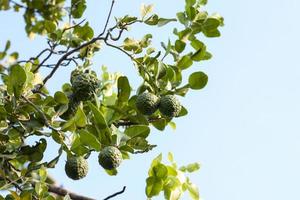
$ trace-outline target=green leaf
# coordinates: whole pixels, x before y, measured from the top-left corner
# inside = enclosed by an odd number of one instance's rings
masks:
[[[118,83],[117,81],[118,89],[118,101],[121,102],[127,102],[130,96],[131,89],[130,86],[128,79],[126,76],[122,76],[118,78]]]
[[[178,67],[179,68],[183,70],[189,68],[191,65],[192,67],[193,62],[190,56],[186,55],[184,56],[179,60],[177,65]]]
[[[198,163],[193,163],[191,164],[190,164],[186,166],[186,170],[191,173],[196,171],[200,169],[200,164]]]
[[[45,20],[44,24],[45,28],[49,34],[50,33],[51,33],[55,31],[56,29],[56,24],[53,22],[49,20]]]
[[[35,191],[39,197],[43,197],[43,196],[47,191],[48,189],[46,184],[41,182],[37,182],[35,185]]]
[[[199,194],[199,190],[197,186],[195,184],[189,183],[191,184],[187,184],[187,188],[192,199],[195,200],[199,200],[200,198]]]
[[[135,149],[140,150],[151,150],[153,148],[152,145],[149,145],[147,140],[145,138],[141,137],[135,137],[133,138],[132,138],[127,141],[127,145]]]
[[[7,52],[0,52],[0,60],[3,60],[7,54],[5,53]]]
[[[174,157],[172,153],[170,151],[168,154],[168,159],[172,164],[174,161]]]
[[[182,106],[181,110],[178,116],[179,117],[181,117],[187,115],[188,113],[187,109],[183,106]]]
[[[71,3],[72,7],[71,5],[71,14],[73,17],[74,18],[81,18],[86,8],[86,1],[84,0],[72,0]]]
[[[176,21],[178,20],[174,18],[170,19],[164,18],[159,18],[157,26],[160,27],[161,27],[171,22]]]
[[[204,44],[204,43],[196,39],[197,40],[193,40],[191,43],[191,45],[195,50],[199,50],[199,49],[203,48]]]
[[[87,124],[87,118],[82,108],[82,106],[79,106],[76,112],[74,119],[75,123],[77,127],[81,127],[81,128],[86,126]]]
[[[186,26],[188,25],[188,21],[189,21],[186,17],[184,12],[178,12],[176,15],[178,20],[179,20],[180,23]]]
[[[153,10],[154,6],[153,4],[149,5],[142,4],[140,10],[142,20],[146,15],[150,14]]]
[[[159,19],[158,15],[155,14],[149,17],[149,18],[144,21],[144,23],[148,25],[153,25],[151,26],[156,25],[157,25],[159,21]]]
[[[83,40],[87,41],[88,40],[92,39],[94,35],[94,32],[92,28],[90,27],[88,21],[84,26],[80,27],[82,26],[76,26],[74,29],[74,34],[75,34],[80,38]]]
[[[126,129],[124,133],[125,134],[130,137],[132,138],[137,137],[147,138],[150,132],[150,128],[148,126],[142,125],[133,125],[135,126],[131,126],[127,128]]]
[[[88,104],[94,116],[95,121],[98,126],[102,129],[104,129],[108,128],[107,123],[103,115],[98,109],[97,107],[90,102],[88,102]]]
[[[40,139],[39,143],[38,141],[34,146],[23,146],[20,151],[22,155],[26,155],[30,161],[34,162],[38,162],[42,160],[43,156],[43,154],[47,146],[47,143],[45,139]]]
[[[154,158],[151,164],[151,166],[148,172],[148,175],[151,176],[152,174],[152,168],[160,163],[161,163],[162,159],[162,154],[160,154],[155,158]]]
[[[199,4],[202,5],[206,5],[208,1],[206,0],[199,0]]]
[[[87,147],[83,145],[81,140],[80,139],[79,135],[76,134],[74,138],[73,136],[73,142],[71,147],[71,151],[75,153],[76,155],[81,156],[82,156],[88,153],[89,152],[91,151],[87,148]]]
[[[163,131],[165,128],[167,124],[166,120],[164,118],[160,118],[162,119],[156,120],[155,121],[151,123],[155,128],[161,131]]]
[[[80,130],[79,132],[80,140],[82,143],[83,144],[92,148],[96,150],[96,151],[100,151],[101,145],[99,141],[98,140],[95,135],[92,134],[85,130]]]
[[[191,89],[197,90],[201,89],[205,87],[208,81],[208,77],[205,73],[201,72],[196,72],[192,73],[189,77],[189,85]]]
[[[6,43],[5,47],[4,52],[8,51],[9,47],[10,49],[11,43],[9,39]]]
[[[213,29],[215,30],[209,30],[203,31],[204,35],[207,37],[220,37],[221,34],[219,30],[217,29]]]
[[[175,188],[172,190],[166,187],[164,189],[164,196],[166,200],[180,200],[181,194],[182,196],[182,190],[181,192],[180,188]]]
[[[125,16],[118,21],[121,23],[125,23],[126,24],[131,23],[137,20],[137,17],[134,17],[132,16],[127,15]]]
[[[190,6],[186,6],[186,10],[185,8],[186,12],[186,14],[189,20],[192,21],[195,19],[197,12],[195,8]]]
[[[174,163],[173,161],[172,166],[167,166],[169,177],[171,176],[175,176],[173,177],[177,176],[178,172],[177,174],[177,166],[175,162]]]
[[[198,40],[193,40],[191,43],[192,47],[197,51],[191,56],[192,60],[197,61],[204,60],[206,55],[206,47],[203,42],[202,42]]]
[[[175,50],[179,53],[183,52],[186,46],[186,43],[180,40],[176,40],[175,45]]]
[[[161,192],[163,188],[163,181],[161,179],[154,177],[148,177],[146,180],[146,193],[147,197],[151,198],[151,197],[159,195],[160,191]]]
[[[152,168],[153,173],[152,173],[155,177],[163,180],[167,178],[168,174],[168,170],[166,166],[163,164],[160,163],[156,165]]]
[[[111,176],[116,176],[118,173],[117,169],[113,169],[111,170],[105,170],[106,173]]]
[[[126,38],[123,43],[123,46],[124,50],[129,51],[139,51],[137,50],[141,49],[140,45],[138,41],[130,38]]]
[[[66,94],[60,91],[59,91],[55,93],[54,98],[57,103],[62,104],[68,104],[69,102],[69,101],[68,97],[65,95]]]
[[[186,0],[186,6],[193,6],[196,2],[196,0]]]
[[[213,30],[217,29],[220,25],[220,20],[216,18],[212,17],[208,17],[205,21],[203,25],[203,28],[207,31]]]
[[[45,182],[47,178],[47,172],[46,168],[43,167],[39,169],[38,172],[40,180],[40,181]]]
[[[210,16],[210,18],[214,18],[218,20],[219,20],[220,24],[220,26],[224,26],[224,19],[220,14],[216,13],[214,13],[214,14]]]
[[[174,130],[176,130],[176,123],[172,121],[167,124]]]
[[[8,85],[7,83],[8,89],[9,94],[13,94],[18,98],[19,98],[23,91],[24,85],[26,81],[27,78],[25,70],[19,65],[14,65],[16,66],[13,66],[10,73],[9,78]]]

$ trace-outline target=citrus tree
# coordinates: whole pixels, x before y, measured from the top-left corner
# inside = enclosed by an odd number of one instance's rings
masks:
[[[0,189],[9,193],[0,199],[92,199],[81,195],[75,194],[56,185],[54,180],[47,173],[47,169],[56,167],[62,154],[66,154],[65,172],[69,178],[76,180],[84,178],[88,172],[88,159],[91,154],[97,153],[99,165],[110,175],[117,175],[117,169],[124,159],[134,159],[134,154],[144,154],[156,147],[147,140],[151,130],[164,131],[166,126],[176,127],[173,119],[185,116],[189,113],[177,97],[186,95],[189,90],[200,90],[207,84],[208,78],[206,74],[200,71],[195,71],[189,74],[183,72],[199,62],[211,59],[212,55],[200,39],[203,35],[207,37],[220,37],[219,27],[223,25],[223,18],[217,14],[210,14],[205,11],[206,0],[186,0],[184,9],[170,18],[153,13],[153,5],[141,5],[140,16],[125,15],[113,17],[113,9],[116,1],[112,0],[103,27],[98,30],[93,30],[83,16],[87,6],[86,0],[41,0],[0,0],[0,11],[12,10],[23,14],[25,25],[25,33],[32,39],[37,35],[44,36],[47,45],[39,53],[29,58],[19,58],[18,52],[10,52],[11,41],[7,41],[0,55],[1,84],[0,93]],[[185,172],[192,172],[199,169],[199,163],[178,167],[174,161],[172,153],[168,153],[169,164],[163,164],[161,155],[154,159],[148,172],[149,176],[146,181],[146,197],[151,198],[163,192],[166,199],[179,199],[184,191],[188,191],[192,199],[199,199],[199,192],[196,186],[185,176]],[[139,86],[130,85],[130,78],[118,73],[111,73],[105,66],[96,71],[92,69],[94,54],[100,54],[102,48],[113,48],[118,53],[128,56],[141,81]],[[153,46],[152,41],[160,39],[147,32],[142,38],[133,38],[128,30],[135,28],[137,24],[153,27],[161,27],[169,23],[176,23],[177,28],[169,31],[173,39],[161,42],[161,46]],[[61,91],[53,91],[46,85],[62,67],[71,68],[69,78],[62,81]],[[52,161],[43,159],[49,139],[55,141],[60,147]],[[125,187],[120,191],[106,198],[109,199],[124,192]],[[36,139],[35,145],[28,145],[28,140]]]

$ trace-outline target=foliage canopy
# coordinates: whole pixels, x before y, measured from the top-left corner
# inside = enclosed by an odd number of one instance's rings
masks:
[[[7,41],[3,51],[0,51],[0,66],[2,82],[0,89],[0,189],[11,192],[4,199],[79,199],[78,195],[71,193],[62,195],[47,174],[47,169],[55,167],[62,154],[67,154],[68,158],[88,159],[92,153],[99,152],[99,162],[109,175],[117,175],[117,168],[123,159],[129,159],[131,155],[150,151],[156,146],[148,142],[151,126],[162,132],[166,126],[175,126],[173,119],[185,116],[188,112],[175,96],[185,97],[189,90],[200,90],[206,86],[209,77],[203,72],[197,70],[188,75],[187,82],[183,81],[186,75],[185,71],[200,62],[211,59],[212,55],[200,39],[201,35],[208,37],[220,37],[219,27],[223,25],[223,18],[217,14],[211,15],[204,10],[207,0],[186,0],[184,10],[178,13],[172,18],[166,18],[153,13],[153,5],[141,5],[140,16],[125,15],[117,18],[112,22],[112,11],[116,1],[112,0],[106,21],[102,30],[94,30],[84,18],[84,13],[87,7],[86,0],[49,0],[45,1],[33,0],[23,0],[19,2],[11,0],[0,0],[0,11],[12,10],[23,14],[26,34],[32,39],[36,35],[43,35],[47,41],[47,48],[43,49],[38,55],[22,60],[17,52],[10,52],[11,41]],[[195,163],[180,168],[174,163],[173,156],[170,152],[168,156],[171,165],[163,164],[161,155],[154,160],[149,170],[149,176],[146,181],[146,194],[149,199],[163,191],[166,199],[174,200],[179,198],[184,191],[188,191],[193,199],[199,199],[199,192],[196,186],[184,176],[184,172],[192,172],[199,169],[199,164]],[[116,73],[109,73],[105,67],[94,72],[91,68],[94,55],[101,52],[101,48],[112,48],[130,59],[142,81],[137,88],[130,84],[130,78]],[[152,40],[156,38],[150,33],[146,33],[141,39],[128,36],[129,28],[134,28],[136,24],[160,27],[170,23],[176,23],[176,28],[169,34],[176,40],[162,41],[160,47],[152,46]],[[47,83],[62,66],[73,68],[70,78],[62,86],[61,91],[48,91]],[[56,157],[48,161],[43,160],[48,140],[53,140],[60,146]],[[155,96],[153,102],[154,107],[142,112],[139,96],[147,93]],[[103,163],[100,159],[104,156],[113,156],[113,163]],[[38,138],[34,145],[27,145],[28,138]],[[50,69],[45,77],[40,76],[40,71]],[[113,152],[106,153],[107,148],[116,148]],[[72,176],[76,179],[83,178],[86,174],[80,176]]]

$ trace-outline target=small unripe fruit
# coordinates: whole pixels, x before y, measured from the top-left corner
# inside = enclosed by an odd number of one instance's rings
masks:
[[[122,155],[119,149],[115,147],[111,146],[110,146],[103,148],[98,157],[98,161],[99,163],[104,169],[111,170],[116,168],[119,167],[122,161]]]
[[[88,171],[88,162],[82,157],[71,157],[67,159],[65,166],[65,171],[68,177],[74,180],[78,180],[83,178],[87,175]]]
[[[165,116],[172,118],[178,116],[180,112],[182,107],[178,99],[173,95],[165,95],[167,96],[163,96],[160,101],[159,108],[160,112]]]
[[[143,93],[139,95],[138,94],[136,101],[136,106],[140,113],[142,113],[144,115],[151,115],[158,109],[159,101],[159,97],[151,93]]]

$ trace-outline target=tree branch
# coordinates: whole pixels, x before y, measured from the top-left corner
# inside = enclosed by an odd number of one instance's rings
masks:
[[[52,193],[56,194],[60,196],[64,196],[68,195],[70,196],[72,200],[97,200],[92,198],[91,198],[77,194],[62,188],[62,187],[57,186],[53,185],[48,185],[48,191]],[[124,186],[122,190],[113,194],[109,196],[102,200],[106,200],[111,199],[125,192],[126,186]]]
[[[119,127],[124,126],[122,127],[126,126],[124,127],[129,126],[136,125],[140,124],[135,122],[129,121],[119,121],[121,122],[113,123],[114,126]],[[152,119],[148,119],[149,124],[150,123],[153,123],[158,121],[164,118],[150,118]]]
[[[68,195],[70,196],[72,200],[97,200],[92,198],[91,198],[74,193],[62,188],[63,187],[59,187],[54,185],[48,185],[48,191],[52,193],[56,194],[60,196],[64,196]]]

